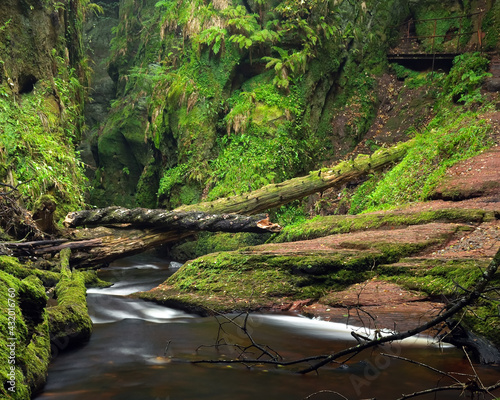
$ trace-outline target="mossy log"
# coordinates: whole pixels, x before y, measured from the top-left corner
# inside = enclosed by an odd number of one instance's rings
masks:
[[[139,209],[130,210],[116,207],[70,213],[65,221],[68,227],[101,225],[100,228],[75,230],[67,234],[68,241],[39,244],[35,242],[16,244],[8,247],[15,255],[38,256],[45,254],[54,254],[65,248],[71,248],[71,263],[74,267],[106,264],[116,259],[139,253],[162,244],[179,240],[201,230],[235,232],[277,232],[281,227],[260,216],[250,217],[236,214],[256,214],[263,211],[335,186],[339,187],[364,175],[386,167],[398,161],[405,155],[411,142],[406,142],[390,148],[380,150],[370,156],[358,156],[356,159],[342,162],[334,167],[311,172],[309,175],[292,179],[278,184],[272,184],[247,194],[181,207],[172,211]],[[106,228],[105,225],[115,225]]]
[[[276,184],[270,184],[259,189],[246,194],[223,198],[213,201],[178,207],[175,211],[181,212],[194,211],[213,213],[235,213],[247,215],[255,214],[290,202],[333,187],[340,187],[370,173],[383,169],[402,159],[413,141],[408,141],[389,148],[383,148],[371,155],[360,155],[355,159],[341,162],[334,167],[313,171],[305,176],[295,178]]]
[[[92,322],[88,313],[86,297],[86,291],[84,275],[79,271],[71,271],[69,264],[71,251],[67,248],[60,252],[61,277],[55,288],[55,294],[58,304],[47,308],[49,327],[51,335],[51,340],[52,352],[61,351],[73,346],[77,346],[86,343],[90,338],[92,331]]]

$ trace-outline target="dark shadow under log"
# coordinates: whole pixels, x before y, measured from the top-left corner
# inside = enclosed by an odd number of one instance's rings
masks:
[[[4,243],[13,255],[19,257],[40,257],[46,255],[53,255],[68,247],[71,251],[71,266],[76,267],[97,267],[123,257],[134,255],[169,242],[178,241],[199,231],[248,232],[264,233],[281,231],[281,226],[270,222],[267,215],[245,216],[234,214],[225,214],[219,215],[194,212],[170,212],[163,210],[135,209],[130,210],[117,207],[110,207],[105,209],[87,210],[69,214],[65,223],[69,226],[92,225],[119,225],[119,226],[78,229],[67,232],[67,239],[11,243]]]

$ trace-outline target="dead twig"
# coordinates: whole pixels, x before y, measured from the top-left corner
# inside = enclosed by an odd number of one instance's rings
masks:
[[[426,323],[405,332],[397,333],[386,336],[355,346],[343,350],[337,353],[332,354],[324,359],[320,362],[299,372],[304,374],[314,371],[343,356],[354,353],[358,353],[366,349],[385,343],[402,340],[415,335],[433,327],[447,320],[481,297],[482,293],[497,271],[500,265],[500,248],[491,262],[478,281],[475,286],[467,295],[462,297],[457,301],[447,310]]]
[[[500,381],[490,386],[486,387],[478,387],[476,380],[471,380],[466,383],[455,384],[447,386],[438,387],[424,390],[405,395],[395,400],[405,400],[411,398],[444,391],[457,391],[464,392],[468,391],[472,393],[486,393],[492,396],[492,399],[496,397],[489,392],[500,388]]]
[[[213,347],[217,348],[222,345],[230,346],[239,350],[239,354],[237,360],[241,360],[252,348],[257,350],[261,353],[253,360],[248,360],[244,359],[245,362],[249,361],[252,362],[261,362],[263,357],[268,356],[270,361],[278,363],[282,358],[279,354],[268,346],[262,345],[256,342],[249,331],[248,324],[248,319],[250,315],[248,311],[244,313],[243,324],[237,323],[237,319],[243,315],[243,312],[235,317],[230,317],[215,311],[212,311],[218,315],[216,315],[217,320],[219,323],[218,333],[215,345],[203,345],[198,347],[198,349],[205,347]],[[247,346],[236,344],[230,344],[225,342],[225,338],[220,337],[222,333],[227,333],[224,329],[224,324],[229,324],[234,326],[241,331],[250,342],[251,344]],[[218,318],[222,318],[224,321],[220,322]]]
[[[314,395],[315,396],[319,394],[327,393],[334,394],[340,397],[345,400],[349,400],[348,398],[339,393],[335,391],[329,390],[320,390],[320,391],[313,393],[304,398],[303,400],[305,400],[312,399]]]
[[[431,370],[447,377],[459,384],[461,384],[461,381],[456,378],[448,373],[437,369],[433,367],[423,363],[404,357],[390,354],[386,353],[381,353],[382,356],[388,357],[390,358],[402,360]]]

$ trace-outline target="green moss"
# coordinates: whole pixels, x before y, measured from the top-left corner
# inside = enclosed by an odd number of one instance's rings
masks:
[[[135,199],[138,206],[146,208],[157,208],[157,195],[159,191],[160,173],[160,168],[153,160],[145,167],[138,182],[137,186],[137,190],[135,194]]]
[[[35,327],[31,340],[26,349],[25,355],[26,363],[29,367],[27,368],[26,375],[27,384],[37,392],[42,389],[45,384],[48,373],[48,368],[51,358],[51,345],[48,318],[47,314],[44,310],[43,317],[44,317],[41,323]]]
[[[498,348],[500,348],[500,338],[498,334],[500,327],[500,317],[498,312],[500,305],[499,301],[481,299],[474,305],[469,308],[461,321],[468,329],[485,337],[490,341]],[[497,286],[499,280],[497,279]]]
[[[410,289],[418,290],[432,296],[445,296],[453,297],[464,293],[461,288],[470,289],[482,274],[481,269],[487,267],[489,260],[466,260],[460,259],[454,260],[428,259],[430,260],[408,259],[401,259],[400,262],[392,265],[382,265],[377,268],[377,272],[386,279],[393,281]]]
[[[263,244],[270,235],[268,234],[244,233],[220,233],[200,232],[197,235],[195,240],[174,245],[169,252],[173,259],[180,261],[184,261],[197,258],[206,254],[225,251],[233,251],[245,247]]]
[[[16,258],[12,257],[4,256],[0,256],[0,270],[1,270],[17,278],[22,279],[26,278],[30,276],[35,276],[41,280],[46,287],[50,287],[55,285],[59,279],[60,275],[55,272],[39,269],[34,266],[30,264],[21,264]]]
[[[470,7],[471,2],[464,2],[460,5],[456,2],[452,0],[438,3],[427,1],[412,4],[413,11],[415,18],[418,22],[415,27],[417,35],[423,37],[421,41],[425,51],[430,52],[434,51],[441,52],[456,52],[458,48],[463,49],[470,39],[471,25],[471,18],[464,17],[461,21],[459,18],[471,12]],[[456,36],[447,41],[446,35],[457,32],[460,28],[461,37]],[[433,38],[434,34],[438,37]]]
[[[174,302],[187,304],[192,308],[206,307],[229,311],[239,307],[243,304],[254,309],[270,307],[277,302],[288,302],[299,299],[318,299],[328,290],[338,290],[354,283],[360,282],[373,276],[373,266],[387,260],[388,255],[375,250],[354,251],[350,250],[339,250],[335,252],[283,254],[248,252],[243,249],[237,252],[212,253],[187,263],[161,286],[149,292],[140,294],[139,297],[167,304]]]
[[[99,278],[96,271],[94,270],[83,270],[85,271],[80,271],[80,272],[83,277],[85,283],[85,287],[88,288],[92,287],[93,288],[97,287],[101,288],[108,287],[112,285],[112,283],[108,282],[105,281]]]
[[[402,259],[399,263],[388,265],[381,265],[375,268],[379,278],[394,282],[411,290],[418,290],[431,296],[440,297],[444,296],[451,301],[457,297],[465,295],[467,290],[472,289],[482,275],[482,271],[489,265],[490,261],[486,259]],[[498,315],[498,308],[500,304],[497,300],[483,298],[468,308],[464,314],[455,317],[469,329],[484,336],[491,341],[498,347],[500,343],[498,332],[500,325],[500,319]],[[492,288],[498,286],[500,282],[500,277],[496,276],[491,283]]]
[[[9,391],[10,384],[0,385],[0,392],[5,398],[20,399],[27,399],[31,397],[32,392],[40,389],[45,381],[50,355],[50,345],[45,312],[46,297],[44,289],[39,280],[33,276],[20,280],[0,270],[0,306],[2,310],[0,317],[0,356],[3,361],[0,366],[0,376],[3,382],[11,380],[9,376],[11,366],[15,366],[15,392]],[[12,353],[15,364],[9,364],[9,357]],[[10,340],[11,336],[15,338],[15,342]],[[15,343],[15,347],[11,346]]]
[[[494,213],[476,209],[442,209],[417,212],[404,212],[376,214],[365,214],[353,216],[345,215],[321,216],[317,216],[310,220],[293,225],[285,227],[282,232],[270,240],[272,242],[285,242],[312,239],[329,235],[353,232],[372,229],[418,225],[434,222],[469,223],[479,223],[494,219]]]
[[[54,340],[65,341],[68,346],[72,346],[79,345],[88,341],[92,331],[92,323],[88,312],[86,298],[86,276],[89,275],[78,271],[71,272],[68,265],[69,252],[61,252],[61,274],[62,276],[55,289],[55,297],[57,300],[57,306],[49,307],[47,310],[49,317],[49,327],[51,336]]]
[[[66,305],[75,303],[84,306],[86,309],[86,298],[85,275],[78,271],[73,271],[70,277],[62,277],[58,284],[56,286],[56,294],[59,305]]]

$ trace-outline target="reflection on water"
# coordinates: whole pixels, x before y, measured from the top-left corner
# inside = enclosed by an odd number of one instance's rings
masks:
[[[190,364],[190,360],[202,358],[212,359],[236,357],[238,352],[231,346],[203,347],[197,351],[198,345],[213,345],[217,337],[219,325],[215,318],[202,318],[146,302],[128,299],[122,295],[150,288],[163,281],[174,270],[168,264],[149,259],[132,258],[116,264],[102,272],[103,279],[118,282],[112,288],[88,290],[89,309],[94,323],[94,332],[90,341],[85,347],[58,356],[51,365],[48,382],[44,392],[37,399],[71,400],[96,399],[144,400],[185,400],[214,399],[260,400],[303,399],[315,392],[312,400],[341,399],[334,392],[338,392],[349,399],[377,398],[382,399],[396,399],[403,393],[409,393],[439,384],[451,384],[450,380],[420,366],[381,356],[380,351],[432,364],[436,368],[446,371],[471,372],[470,365],[456,348],[438,348],[428,345],[427,339],[421,337],[417,343],[385,345],[352,358],[346,367],[333,364],[316,374],[303,376],[282,368],[266,367],[245,368],[239,365],[224,365]],[[330,353],[355,344],[350,333],[343,325],[288,315],[267,315],[253,314],[248,323],[249,331],[257,342],[264,343],[288,360],[314,355]],[[242,332],[233,326],[225,325],[223,335],[225,343],[249,344]],[[494,382],[499,376],[499,369],[492,367],[478,367],[484,383]],[[456,399],[459,392],[451,392],[418,399]],[[364,335],[370,332],[359,331]]]

